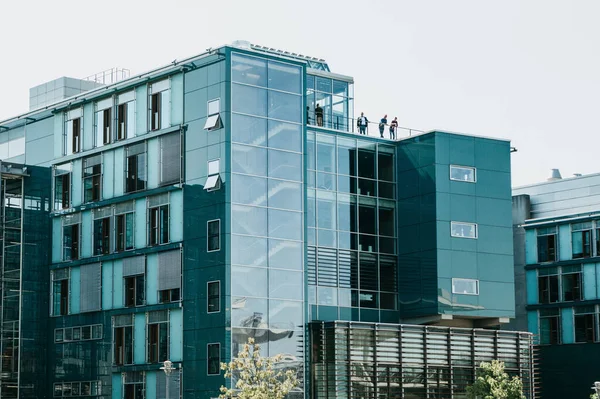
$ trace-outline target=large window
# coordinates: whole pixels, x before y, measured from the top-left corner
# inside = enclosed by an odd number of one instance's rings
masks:
[[[473,167],[464,166],[450,165],[450,178],[451,180],[467,182],[476,182],[476,169]]]
[[[63,382],[54,384],[54,390],[53,397],[85,397],[98,396],[102,394],[101,385],[101,381],[85,381],[81,382]]]
[[[181,164],[182,160],[181,155],[180,134],[179,132],[160,137],[160,184],[163,185],[179,183],[181,179]]]
[[[153,131],[165,128],[170,126],[170,83],[168,79],[150,84],[150,126]]]
[[[452,278],[452,294],[475,295],[479,295],[479,281],[475,279]]]
[[[125,301],[125,306],[128,307],[140,306],[144,305],[145,301],[145,275],[141,275],[124,277]]]
[[[52,316],[61,316],[69,314],[69,289],[70,269],[66,268],[64,269],[54,270],[52,273]]]
[[[207,102],[207,117],[204,128],[206,130],[214,130],[222,128],[222,123],[220,115],[220,99],[215,99]]]
[[[123,399],[143,399],[146,397],[145,380],[145,376],[144,372],[140,371],[129,371],[124,373],[123,374]]]
[[[80,218],[81,214],[74,214],[63,217],[63,233],[62,237],[63,255],[63,261],[79,260],[80,238]]]
[[[112,139],[112,116],[113,98],[107,98],[96,103],[95,124],[94,146],[99,147],[111,143]]]
[[[113,349],[114,347],[113,362],[116,365],[122,365],[133,364],[133,357],[134,347],[133,343],[134,335],[133,319],[132,315],[122,315],[113,317]]]
[[[580,258],[584,258],[592,256],[592,222],[585,222],[581,223],[571,224],[572,236],[572,255],[573,259]]]
[[[220,343],[212,343],[207,345],[207,375],[220,375]]]
[[[144,142],[126,147],[126,160],[125,183],[125,192],[128,193],[143,190],[146,188],[147,182],[147,175],[146,171],[147,167],[146,152],[146,145]]]
[[[71,199],[71,185],[72,163],[65,163],[67,164],[56,165],[54,168],[54,209],[57,210],[66,209],[70,207]]]
[[[578,266],[566,266],[562,267],[561,275],[562,295],[562,301],[578,301],[582,299],[582,279],[581,266],[577,265]]]
[[[540,269],[538,273],[538,279],[539,303],[553,303],[559,301],[559,279],[558,270],[555,268],[550,268],[546,269]]]
[[[220,184],[221,180],[219,170],[220,172],[220,159],[215,159],[217,160],[212,160],[207,162],[208,176],[206,182],[203,188],[208,191],[214,191],[220,189]]]
[[[540,313],[540,344],[557,344],[561,343],[560,322],[559,309],[543,309],[539,311]]]
[[[94,255],[100,255],[109,254],[111,251],[111,232],[112,208],[108,207],[94,210],[93,239],[93,251]]]
[[[63,139],[63,155],[69,155],[80,152],[81,150],[82,126],[83,112],[82,108],[76,108],[65,113],[65,123]]]
[[[133,202],[125,202],[127,203],[118,204],[115,209],[116,240],[115,249],[118,252],[130,250],[134,248],[134,216],[135,216],[133,208],[134,204]]]
[[[548,262],[552,262],[556,261],[557,251],[557,240],[556,227],[552,227],[548,228],[543,228],[537,229],[537,241],[538,261],[539,263]]]
[[[213,220],[207,222],[207,252],[217,251],[221,250],[220,249],[220,220]]]
[[[463,222],[459,222],[451,221],[451,237],[466,238],[477,239],[478,237],[477,224],[473,223]]]
[[[207,283],[207,313],[213,313],[220,312],[220,281],[212,281]]]
[[[580,343],[589,343],[598,341],[597,334],[597,319],[598,315],[594,306],[586,306],[584,307],[578,307],[574,308],[575,315],[574,316],[575,342]]]
[[[83,172],[84,194],[84,202],[88,202],[99,201],[101,198],[102,165],[102,156],[100,154],[83,159]]]
[[[158,288],[159,300],[161,303],[165,303],[179,301],[181,298],[181,254],[180,250],[169,250],[171,251],[160,252],[158,255],[158,267],[159,271]]]
[[[169,315],[168,311],[164,310],[162,311],[150,312],[148,313],[147,340],[147,354],[149,363],[161,363],[169,359]]]
[[[118,95],[117,120],[117,140],[123,140],[123,139],[135,137],[135,92],[133,91],[132,91]]]
[[[162,195],[149,198],[149,245],[152,246],[169,243],[169,211],[168,194],[166,195]]]

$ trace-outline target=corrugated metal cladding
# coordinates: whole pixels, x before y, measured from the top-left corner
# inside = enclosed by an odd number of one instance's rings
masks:
[[[519,332],[409,325],[403,325],[345,322],[315,322],[310,324],[312,348],[310,361],[311,371],[311,397],[315,399],[360,398],[368,399],[387,398],[423,399],[428,398],[466,398],[466,387],[473,382],[475,369],[481,362],[496,359],[503,361],[509,374],[522,377],[526,398],[535,399],[533,334],[525,332]]]

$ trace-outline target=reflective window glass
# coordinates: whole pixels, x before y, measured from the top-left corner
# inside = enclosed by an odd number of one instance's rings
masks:
[[[344,96],[347,97],[348,95],[348,83],[343,81],[333,80],[333,93],[340,96]]]
[[[328,78],[318,77],[316,77],[316,90],[319,91],[329,93],[333,92],[332,91],[332,80]]]
[[[390,181],[394,181],[394,159],[393,154],[378,152],[378,178],[381,180]]]
[[[466,279],[452,278],[452,294],[456,294],[479,295],[479,281],[472,279]]]
[[[231,132],[232,141],[242,143],[258,146],[267,146],[267,119],[254,117],[245,115],[233,114],[232,113]]]
[[[267,239],[258,237],[231,235],[231,247],[238,249],[231,252],[231,260],[232,264],[254,266],[262,266],[266,267],[268,258],[267,251]]]
[[[303,258],[303,246],[301,242],[270,239],[269,242],[269,268],[277,268],[298,270],[302,270]]]
[[[307,223],[307,227],[316,227],[316,194],[315,190],[307,190],[307,200],[306,207]]]
[[[308,132],[307,135],[307,146],[306,150],[307,156],[307,169],[311,170],[315,170],[316,168],[316,164],[315,141],[315,136],[313,132]]]
[[[232,81],[265,87],[267,86],[267,61],[263,59],[236,54],[232,54],[231,61],[232,76],[231,77]]]
[[[269,298],[292,299],[302,300],[303,296],[304,279],[302,272],[271,269],[269,272]]]
[[[357,232],[357,201],[355,196],[350,196],[346,195],[338,194],[338,229],[340,230]]]
[[[268,117],[270,118],[293,122],[300,123],[302,122],[302,97],[297,95],[273,91],[269,91],[268,96]]]
[[[358,168],[359,176],[364,178],[375,179],[375,151],[367,149],[358,149]]]
[[[337,226],[336,219],[336,201],[335,194],[321,191],[317,191],[317,227],[322,228],[336,230]]]
[[[312,89],[314,89],[315,83],[315,77],[312,75],[308,75],[307,73],[306,78],[306,88],[307,90]]]
[[[317,294],[317,303],[320,305],[333,306],[337,306],[338,302],[338,296],[337,289],[332,287],[318,287]]]
[[[268,314],[267,299],[261,299],[242,297],[231,297],[231,323],[232,327],[264,328],[268,327]]]
[[[267,116],[267,90],[255,87],[236,84],[232,84],[232,111],[259,116]]]
[[[452,180],[470,182],[476,182],[476,169],[472,167],[458,166],[454,165],[450,165],[450,179]]]
[[[268,167],[268,176],[278,178],[289,180],[300,181],[302,180],[302,158],[301,154],[286,152],[275,150],[269,150]]]
[[[267,179],[265,178],[235,174],[231,174],[231,202],[259,206],[267,206]]]
[[[301,68],[293,65],[272,61],[268,61],[268,84],[269,88],[300,94],[301,92]]]
[[[291,331],[302,326],[303,322],[303,309],[302,302],[298,301],[291,301],[271,300],[269,303],[269,324],[271,329]]]
[[[317,135],[317,145],[316,149],[317,157],[317,170],[325,172],[334,173],[336,172],[335,144],[335,139],[333,136]]]
[[[232,219],[232,233],[237,234],[241,234],[255,236],[267,236],[267,213],[266,208],[253,207],[238,205],[231,205]]]
[[[302,188],[301,183],[296,183],[292,182],[269,179],[268,186],[268,206],[276,208],[295,210],[302,211]]]
[[[467,238],[471,238],[476,239],[477,237],[477,224],[473,223],[460,222],[456,222],[452,221],[451,224],[451,237]]]
[[[248,296],[261,297],[267,297],[267,269],[263,268],[246,267],[238,266],[232,266],[231,279],[231,295],[244,297]]]
[[[268,125],[268,146],[272,148],[276,148],[298,152],[302,152],[302,126],[298,124],[295,124],[269,120]]]
[[[272,209],[268,209],[269,232],[269,236],[275,238],[298,240],[302,240],[302,213]]]
[[[317,229],[317,242],[320,247],[326,247],[337,248],[337,235],[335,230]]]
[[[234,172],[254,175],[263,176],[267,176],[267,150],[263,148],[253,147],[234,144],[232,147],[232,171]]]

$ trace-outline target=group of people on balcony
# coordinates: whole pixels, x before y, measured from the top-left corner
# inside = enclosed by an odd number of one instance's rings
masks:
[[[388,125],[387,114],[382,117],[378,125],[379,129],[380,137],[384,138],[385,127],[389,125],[389,137],[392,141],[396,139],[396,132],[398,128],[398,122],[396,116]],[[360,134],[364,135],[368,135],[368,126],[370,122],[363,112],[361,112],[361,116],[356,121],[356,126]],[[322,127],[324,122],[324,111],[320,104],[317,104],[314,112],[316,121],[316,125]],[[311,125],[310,111],[310,107],[307,105],[307,123]]]

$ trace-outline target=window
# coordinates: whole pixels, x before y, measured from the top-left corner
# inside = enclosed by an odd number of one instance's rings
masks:
[[[110,144],[112,140],[112,113],[113,99],[109,98],[96,102],[95,125],[94,147],[100,147],[107,144]]]
[[[61,316],[69,314],[69,280],[70,270],[66,268],[64,269],[56,270],[52,272],[52,316]]]
[[[207,313],[213,313],[220,312],[220,281],[212,281],[207,283]]]
[[[60,328],[56,329],[54,335],[55,339],[55,343],[68,342],[74,342],[81,341],[102,339],[103,337],[102,331],[103,327],[102,324],[97,324],[93,325],[88,325],[77,327]]]
[[[113,317],[113,341],[114,355],[113,363],[116,365],[120,365],[133,364],[133,319],[132,315],[122,315]]]
[[[208,177],[203,189],[210,191],[218,190],[220,187],[220,176],[219,172],[220,166],[220,160],[218,159],[216,160],[208,161]]]
[[[126,193],[134,192],[146,189],[147,179],[146,170],[147,166],[146,155],[146,144],[144,142],[127,147],[126,152],[125,190]]]
[[[213,220],[207,222],[207,252],[217,251],[221,250],[220,249],[220,220]]]
[[[575,342],[579,343],[582,342],[593,342],[597,341],[596,321],[597,315],[594,306],[587,306],[574,309],[575,314],[574,318],[575,338]]]
[[[473,223],[461,222],[457,222],[451,221],[451,236],[453,237],[466,238],[477,239],[478,235],[477,228],[477,224]]]
[[[571,224],[572,236],[572,258],[575,259],[580,258],[584,258],[592,256],[592,248],[591,244],[592,236],[591,237],[592,229],[592,222],[584,222],[584,223]]]
[[[54,384],[54,392],[53,397],[78,397],[83,396],[87,397],[92,396],[98,396],[102,394],[101,389],[101,381],[85,381],[83,382],[63,382]]]
[[[143,399],[146,397],[145,392],[145,378],[144,372],[138,371],[131,371],[123,373],[123,399]]]
[[[130,276],[124,277],[125,293],[125,306],[128,307],[140,306],[144,305],[145,301],[145,275],[138,275],[136,276]]]
[[[71,190],[71,181],[72,163],[61,164],[54,167],[54,209],[57,210],[66,209],[70,207],[71,198],[70,194]]]
[[[550,268],[546,269],[540,269],[538,272],[538,279],[539,303],[553,303],[559,301],[559,281],[558,270],[555,268]]]
[[[118,214],[115,216],[116,222],[116,251],[119,252],[130,250],[134,248],[134,212],[128,212],[126,213]]]
[[[557,244],[556,227],[552,227],[550,228],[543,228],[537,229],[537,239],[538,261],[539,263],[546,262],[552,262],[556,261],[557,250],[556,252]]]
[[[150,84],[150,126],[152,131],[168,127],[170,120],[170,101],[169,80],[168,79]]]
[[[149,207],[149,245],[152,246],[169,243],[169,203]]]
[[[560,322],[559,309],[541,309],[540,312],[540,344],[558,344],[561,342],[560,329]]]
[[[83,172],[84,194],[84,202],[100,201],[101,197],[102,163],[102,158],[100,154],[83,159]]]
[[[102,274],[101,263],[82,264],[79,268],[80,276],[79,296],[80,300],[80,307],[79,312],[81,313],[101,310],[102,306],[101,302],[102,296],[102,288],[101,284],[102,280]]]
[[[562,268],[561,274],[562,294],[562,301],[577,301],[582,300],[582,275],[580,266],[566,266]]]
[[[181,299],[181,250],[172,250],[170,251],[160,252],[158,255],[158,259],[159,277],[158,281],[159,301],[162,303],[175,302]]]
[[[63,252],[63,261],[79,260],[80,236],[80,213],[63,217],[63,234],[62,238]]]
[[[82,115],[83,117],[82,107],[68,111],[65,115],[65,124],[63,140],[63,155],[69,155],[80,152],[81,148],[81,140],[82,134],[81,130],[82,126]]]
[[[127,138],[131,138],[135,136],[135,91],[129,91],[131,92],[124,93],[118,96],[117,119],[118,126],[117,127],[117,140],[123,140]]]
[[[207,374],[210,375],[220,375],[220,343],[212,343],[207,345],[207,357],[208,361]]]
[[[94,210],[93,239],[93,255],[100,255],[109,254],[111,251],[111,229],[112,209],[109,207]]]
[[[179,183],[181,179],[181,161],[182,163],[180,140],[181,138],[180,133],[174,133],[160,137],[160,184],[163,185]]]
[[[451,180],[467,182],[476,182],[476,168],[472,167],[464,166],[450,165],[450,178]]]
[[[148,322],[147,331],[148,335],[147,340],[147,347],[148,363],[161,363],[169,359],[169,316],[168,311],[164,310],[163,311],[149,312],[148,315]]]
[[[170,289],[160,290],[159,293],[159,302],[162,303],[167,303],[180,301],[180,290],[181,289],[178,288],[174,289]]]
[[[474,279],[469,279],[453,278],[452,281],[452,294],[475,295],[479,295],[479,281]]]
[[[220,116],[220,99],[216,99],[214,100],[208,101],[207,106],[207,117],[204,128],[206,130],[214,130],[222,128],[222,122]]]

